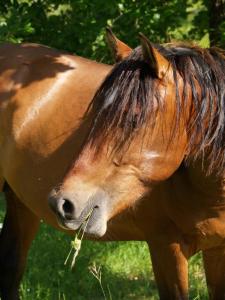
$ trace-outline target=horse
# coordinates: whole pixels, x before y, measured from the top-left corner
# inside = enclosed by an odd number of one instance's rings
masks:
[[[133,221],[140,233],[139,237],[148,242],[160,299],[188,299],[188,259],[199,251],[203,252],[204,266],[210,299],[225,299],[225,141],[225,51],[214,47],[207,49],[183,43],[173,43],[164,45],[152,44],[144,35],[140,34],[141,46],[134,49],[126,50],[116,56],[118,61],[107,76],[94,96],[84,117],[84,121],[90,129],[63,178],[51,192],[49,198],[49,204],[62,227],[72,231],[82,227],[87,237],[101,238],[110,234],[110,225],[114,217],[125,211],[133,210]],[[112,36],[109,40],[112,45],[113,53],[117,49],[115,40]]]
[[[18,288],[24,270],[29,247],[36,234],[41,219],[58,229],[73,235],[75,230],[82,224],[91,209],[91,213],[85,232],[86,238],[103,241],[112,240],[145,240],[149,245],[155,276],[161,299],[188,299],[187,265],[189,257],[202,249],[209,291],[212,299],[222,299],[224,295],[223,280],[224,276],[223,173],[223,162],[219,148],[223,149],[222,112],[219,105],[222,91],[224,59],[222,50],[205,50],[184,45],[176,46],[153,46],[145,36],[141,37],[142,46],[133,50],[108,31],[108,40],[117,61],[114,67],[98,63],[39,45],[30,44],[0,46],[0,143],[1,188],[6,194],[7,210],[0,238],[0,290],[2,299],[19,299]],[[191,160],[193,155],[195,162],[185,166],[184,160]],[[206,165],[209,176],[202,167],[202,156]],[[207,104],[214,109],[208,113]],[[210,98],[214,92],[216,97]],[[102,81],[102,86],[96,91]]]

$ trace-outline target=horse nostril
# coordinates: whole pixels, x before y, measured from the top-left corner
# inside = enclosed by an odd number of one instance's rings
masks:
[[[66,218],[69,219],[73,219],[74,210],[74,206],[72,202],[71,201],[67,199],[63,199],[64,201],[63,206],[62,204],[62,209]]]

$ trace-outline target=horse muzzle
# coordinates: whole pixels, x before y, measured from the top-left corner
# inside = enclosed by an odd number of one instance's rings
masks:
[[[107,227],[107,202],[105,193],[101,192],[92,197],[91,196],[82,208],[80,202],[72,197],[66,197],[61,193],[57,193],[54,189],[50,195],[48,201],[50,207],[56,216],[59,225],[65,229],[70,230],[76,230],[80,228],[88,235],[92,236],[96,238],[101,237],[105,234]]]

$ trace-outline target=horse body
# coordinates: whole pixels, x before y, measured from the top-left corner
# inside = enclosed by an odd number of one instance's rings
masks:
[[[0,263],[1,267],[0,284],[1,295],[2,299],[18,299],[18,287],[25,265],[27,252],[38,228],[40,217],[53,226],[59,227],[47,203],[47,196],[53,184],[57,184],[70,161],[75,154],[74,150],[78,149],[85,129],[76,130],[79,126],[80,122],[88,104],[93,95],[95,90],[111,67],[77,57],[71,56],[43,46],[35,45],[3,45],[0,50],[1,63],[0,72],[0,97],[1,101],[0,110],[1,119],[0,123],[1,133],[0,142],[1,188],[6,192],[7,206],[7,211],[1,236]]]
[[[35,45],[25,45],[21,46],[7,45],[1,48],[0,55],[4,61],[0,71],[2,75],[1,87],[1,106],[0,110],[1,120],[1,145],[0,149],[1,161],[1,175],[8,183],[23,202],[41,218],[48,220],[54,220],[46,202],[42,200],[46,198],[51,186],[59,182],[61,176],[65,171],[70,161],[81,144],[85,129],[78,130],[82,117],[94,92],[93,86],[98,86],[111,67],[99,64],[80,58],[61,53],[46,47]],[[12,57],[12,60],[7,59],[8,65],[6,65],[6,57]],[[51,168],[51,174],[46,175]],[[96,75],[96,68],[99,73]]]
[[[165,111],[164,126],[160,124],[161,117],[155,114],[159,127],[148,124],[152,131],[151,138],[143,141],[144,132],[139,133],[134,142],[131,138],[128,149],[120,156],[111,150],[112,145],[105,139],[102,148],[95,147],[96,132],[106,138],[106,133],[97,121],[105,121],[97,113],[104,104],[102,112],[113,103],[117,90],[112,88],[107,95],[107,101],[92,105],[84,119],[83,117],[96,90],[112,67],[62,53],[43,46],[29,45],[5,45],[0,48],[0,101],[0,161],[1,185],[6,193],[7,205],[7,212],[1,236],[0,261],[0,288],[2,299],[18,299],[18,287],[23,271],[29,246],[36,233],[40,218],[58,229],[72,233],[81,223],[90,207],[96,210],[87,230],[87,237],[102,240],[144,240],[148,242],[161,299],[188,299],[188,258],[198,251],[203,250],[207,279],[212,299],[223,299],[225,294],[223,283],[225,262],[225,248],[224,241],[225,233],[224,176],[213,173],[208,177],[202,169],[201,160],[186,168],[182,162],[185,155],[187,138],[183,120],[179,123],[179,132],[172,135],[176,142],[169,145],[163,141],[171,138],[169,129],[173,127],[174,115],[174,101]],[[133,112],[135,117],[129,127],[133,133],[141,107],[134,105]],[[52,192],[49,201],[53,211],[57,213],[58,221],[48,205],[47,197],[53,186],[57,187]],[[167,94],[171,99],[175,91],[172,85],[168,88]],[[122,44],[126,55],[120,53],[117,57],[126,57],[130,49]],[[165,73],[168,66],[153,71]],[[124,129],[124,122],[118,126],[119,133]],[[124,112],[129,115],[129,106],[124,106]],[[166,83],[158,82],[159,90]],[[159,57],[160,63],[165,64],[164,59]],[[72,205],[76,205],[76,210],[71,210]],[[140,143],[143,149],[140,153]]]

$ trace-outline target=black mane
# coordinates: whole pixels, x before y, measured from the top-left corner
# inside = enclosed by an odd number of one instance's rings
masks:
[[[225,53],[223,50],[216,48],[203,49],[197,46],[182,44],[169,44],[164,46],[160,45],[154,45],[164,57],[168,59],[173,69],[173,75],[176,88],[176,120],[178,121],[190,95],[187,95],[187,86],[191,86],[192,110],[191,118],[187,122],[188,143],[187,148],[187,159],[207,156],[208,165],[208,172],[216,171],[219,172],[223,171],[225,166]],[[88,139],[95,142],[99,146],[108,138],[113,139],[114,143],[114,150],[119,151],[124,145],[128,145],[135,133],[150,119],[153,127],[157,112],[162,112],[165,106],[164,99],[159,96],[155,83],[156,81],[152,73],[150,68],[143,58],[141,47],[137,47],[128,58],[117,64],[116,64],[99,89],[93,99],[91,107],[96,113],[94,123]],[[184,86],[181,97],[179,91],[180,89],[177,77],[178,72],[183,80]],[[172,130],[174,133],[178,128],[180,122],[175,122],[174,128]]]

